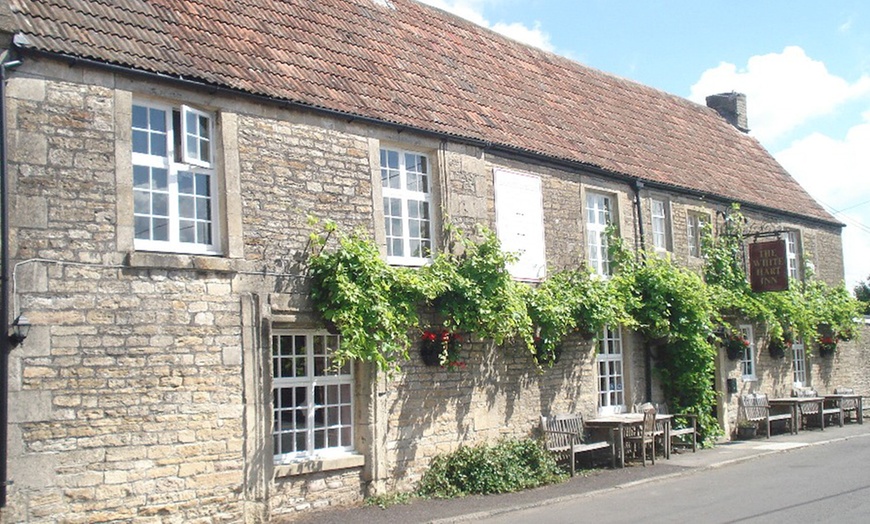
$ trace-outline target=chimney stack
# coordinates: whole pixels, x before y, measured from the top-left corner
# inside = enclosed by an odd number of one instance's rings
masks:
[[[745,133],[749,131],[747,118],[746,103],[746,95],[742,93],[731,92],[712,95],[706,97],[706,105],[716,111],[731,124],[739,130]]]

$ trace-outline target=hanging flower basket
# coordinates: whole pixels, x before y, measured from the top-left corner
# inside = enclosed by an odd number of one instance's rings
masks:
[[[820,356],[825,357],[832,356],[836,352],[837,346],[838,341],[836,337],[828,336],[820,336],[818,339],[818,344],[819,352]]]
[[[726,334],[723,342],[727,355],[730,360],[738,360],[744,358],[745,351],[749,347],[750,343],[740,334],[730,333]]]
[[[452,332],[445,329],[440,329],[436,330],[426,330],[422,333],[421,340],[421,358],[426,366],[440,366],[449,370],[463,369],[466,367],[466,363],[460,359],[460,353],[462,348],[461,337],[458,333]]]
[[[787,350],[790,350],[793,344],[793,333],[789,330],[785,330],[781,338],[771,338],[771,339],[768,345],[770,356],[775,359],[783,358]]]
[[[770,356],[774,359],[779,359],[784,358],[785,354],[786,345],[782,341],[776,340],[771,340],[768,347]]]

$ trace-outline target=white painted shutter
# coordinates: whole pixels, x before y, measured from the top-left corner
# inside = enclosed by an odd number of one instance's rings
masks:
[[[541,179],[538,177],[495,168],[494,174],[496,220],[498,237],[504,251],[518,253],[519,259],[508,267],[511,275],[517,280],[542,280],[546,275],[546,270]]]

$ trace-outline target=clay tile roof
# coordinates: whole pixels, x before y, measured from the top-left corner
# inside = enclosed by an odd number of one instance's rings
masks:
[[[525,151],[548,158],[586,164],[631,177],[837,223],[755,139],[735,129],[710,108],[519,43],[437,9],[406,0],[13,0],[9,1],[24,47],[209,83],[226,88]]]

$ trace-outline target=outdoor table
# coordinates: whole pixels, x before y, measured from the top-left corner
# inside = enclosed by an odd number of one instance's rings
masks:
[[[619,456],[620,467],[625,468],[625,450],[624,437],[627,428],[642,428],[643,422],[643,413],[620,413],[614,414],[603,415],[585,421],[586,428],[595,428],[613,430],[611,434],[615,436],[616,440],[615,445],[616,451]],[[656,413],[656,422],[662,424],[664,430],[665,454],[665,459],[670,459],[670,432],[672,415],[668,414],[660,414]]]
[[[857,402],[857,420],[859,424],[863,424],[863,403],[862,396],[857,394],[830,394],[824,396],[825,401],[829,401],[834,402],[835,406],[843,410],[843,401],[850,400]],[[844,412],[841,422],[845,415]]]
[[[776,407],[789,409],[792,417],[792,425],[796,433],[800,427],[801,418],[801,406],[805,404],[814,404],[818,405],[818,413],[821,430],[824,430],[824,397],[783,397],[781,398],[773,398],[769,399],[769,405],[772,409]]]

